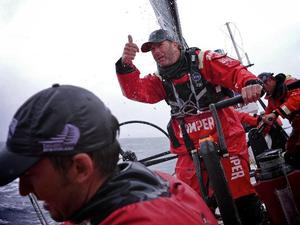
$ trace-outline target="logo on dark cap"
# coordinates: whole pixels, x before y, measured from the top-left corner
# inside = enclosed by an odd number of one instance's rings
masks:
[[[38,142],[43,145],[43,152],[55,152],[68,151],[72,151],[76,145],[78,141],[80,136],[80,132],[78,128],[75,126],[70,124],[66,124],[62,132],[55,137],[50,138],[50,140],[42,141]]]

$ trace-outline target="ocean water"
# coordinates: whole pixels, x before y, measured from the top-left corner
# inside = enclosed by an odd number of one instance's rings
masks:
[[[39,225],[41,224],[37,215],[28,197],[21,197],[18,193],[18,180],[17,180],[3,187],[0,187],[0,225]],[[169,140],[165,137],[157,137],[153,138],[124,138],[120,139],[121,146],[124,151],[128,151],[129,150],[135,152],[139,160],[143,159],[150,156],[160,153],[165,152],[169,150]],[[172,174],[174,173],[175,159],[155,165],[148,167],[154,170],[160,170]],[[42,208],[42,210],[47,220],[48,224],[57,225],[56,224]]]

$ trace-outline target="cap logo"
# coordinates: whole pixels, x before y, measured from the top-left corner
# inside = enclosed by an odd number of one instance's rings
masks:
[[[16,127],[18,123],[18,120],[14,118],[13,118],[9,126],[8,136],[8,140],[9,139],[14,135]]]
[[[56,136],[51,138],[48,140],[38,142],[43,145],[43,152],[57,152],[68,151],[72,151],[76,145],[79,139],[80,135],[80,129],[75,126],[71,124],[66,124],[62,132]]]

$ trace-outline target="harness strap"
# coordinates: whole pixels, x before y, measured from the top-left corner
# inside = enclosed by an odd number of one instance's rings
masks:
[[[190,87],[193,94],[195,98],[196,102],[197,108],[200,108],[199,101],[197,101],[201,98],[197,98],[197,95],[194,87],[193,80],[192,82],[191,77],[189,77],[190,79],[189,78],[190,83]],[[202,92],[204,89],[201,91]]]
[[[189,152],[190,152],[195,149],[195,147],[188,134],[185,127],[185,122],[183,117],[179,118],[178,117],[178,121],[182,132],[184,142],[186,147],[188,151]]]
[[[171,82],[172,87],[173,91],[177,104],[180,108],[183,106],[183,103],[179,96],[173,83]]]
[[[167,126],[167,130],[169,135],[170,141],[171,139],[172,145],[176,148],[177,148],[181,145],[180,144],[177,138],[176,137],[174,130],[172,126],[172,125],[171,121],[173,120],[170,120]]]
[[[298,81],[294,81],[294,82],[287,85],[287,89],[289,90],[293,90],[299,88],[300,88],[300,80],[296,80]]]
[[[204,96],[204,95],[207,91],[207,88],[206,87],[202,89],[196,97],[197,102],[198,102],[200,98]],[[200,108],[200,107],[199,106],[199,108]]]

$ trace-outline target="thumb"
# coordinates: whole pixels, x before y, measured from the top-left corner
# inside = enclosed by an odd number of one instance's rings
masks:
[[[128,41],[129,43],[133,43],[133,39],[131,35],[128,35]]]

